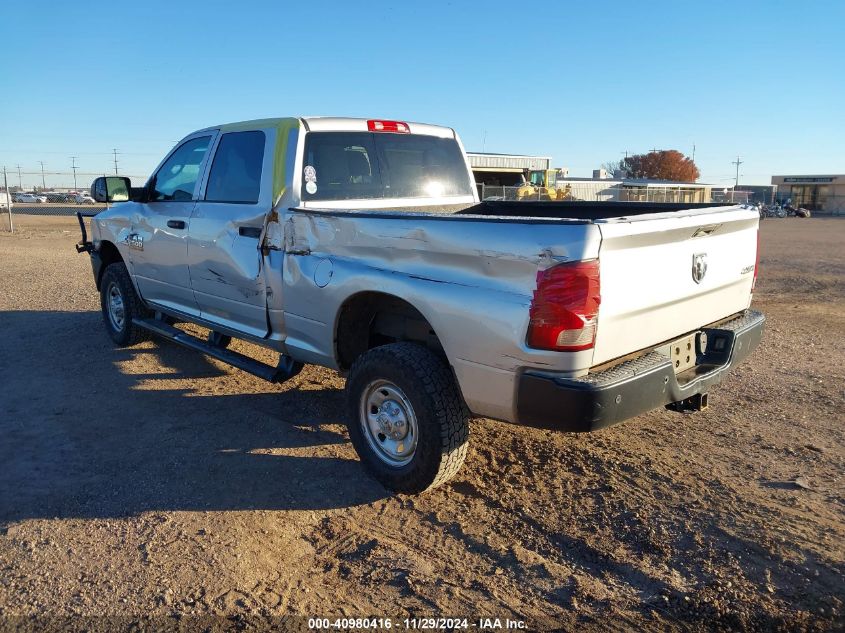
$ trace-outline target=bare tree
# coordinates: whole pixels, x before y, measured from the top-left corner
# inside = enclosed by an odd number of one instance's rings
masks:
[[[601,168],[605,170],[608,174],[613,175],[619,170],[625,170],[624,160],[620,159],[621,160],[614,160],[605,162],[600,165]]]

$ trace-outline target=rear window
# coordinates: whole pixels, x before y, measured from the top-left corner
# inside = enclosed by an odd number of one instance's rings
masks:
[[[302,180],[302,201],[463,196],[473,194],[464,158],[455,139],[418,135],[359,132],[315,132],[307,135]]]

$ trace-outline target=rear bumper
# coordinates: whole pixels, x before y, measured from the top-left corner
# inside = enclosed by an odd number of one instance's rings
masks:
[[[517,421],[525,425],[570,432],[589,432],[615,424],[650,410],[706,392],[721,381],[730,369],[744,359],[760,343],[765,321],[763,313],[747,310],[735,318],[714,327],[703,328],[708,340],[706,353],[698,357],[696,366],[676,376],[671,362],[667,356],[655,350],[635,359],[623,362],[609,369],[578,378],[566,378],[547,373],[528,371],[519,378],[517,398]]]

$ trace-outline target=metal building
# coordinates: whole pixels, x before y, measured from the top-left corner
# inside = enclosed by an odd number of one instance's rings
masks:
[[[512,186],[521,182],[523,173],[527,170],[544,170],[550,168],[551,156],[533,156],[489,153],[467,152],[470,164],[476,183],[481,184],[503,186]]]

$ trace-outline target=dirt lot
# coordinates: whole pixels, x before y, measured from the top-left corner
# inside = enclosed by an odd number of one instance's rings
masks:
[[[845,219],[766,220],[761,231],[761,271],[755,303],[769,318],[763,345],[711,395],[711,409],[689,417],[660,410],[591,436],[563,435],[485,420],[474,420],[469,458],[454,483],[417,498],[392,496],[362,472],[342,424],[342,377],[312,366],[288,384],[276,387],[168,343],[152,341],[132,349],[115,349],[103,330],[87,256],[75,254],[76,227],[70,219],[17,217],[15,236],[0,234],[0,622],[21,622],[9,616],[160,615],[190,623],[190,614],[236,616],[242,625],[268,623],[281,614],[336,615],[507,617],[523,620],[530,630],[603,628],[665,630],[731,629],[828,630],[842,627],[845,610],[845,368]]]

